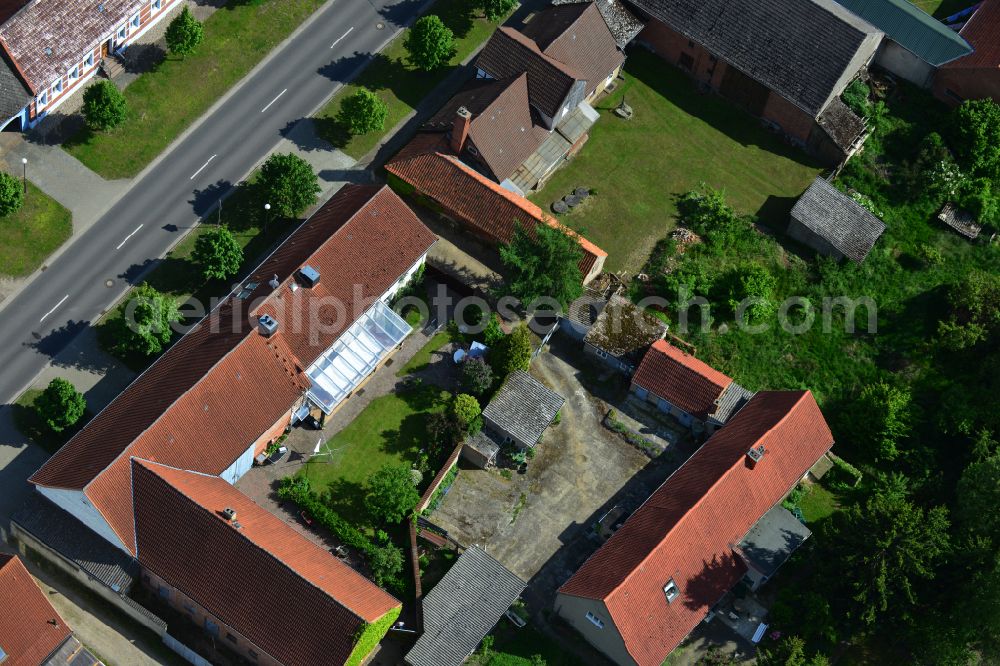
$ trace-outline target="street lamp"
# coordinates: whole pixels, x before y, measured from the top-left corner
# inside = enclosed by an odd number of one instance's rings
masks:
[[[271,205],[269,203],[265,203],[264,206],[265,213],[264,224],[264,228],[263,230],[266,235],[267,232],[267,227],[270,214]]]
[[[22,157],[23,173],[23,183],[24,193],[27,194],[26,175],[26,168],[28,161],[26,157]]]

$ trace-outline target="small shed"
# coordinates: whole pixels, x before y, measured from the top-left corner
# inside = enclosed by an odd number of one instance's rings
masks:
[[[479,547],[474,545],[463,553],[440,581],[430,591],[422,601],[424,631],[413,647],[405,656],[405,662],[411,666],[460,666],[524,591],[526,583]]]
[[[626,374],[633,373],[648,348],[656,341],[664,338],[668,329],[667,325],[659,319],[638,307],[627,299],[619,295],[613,295],[605,306],[584,338],[584,347],[586,352],[594,356],[607,365]]]
[[[482,413],[486,429],[491,429],[498,435],[501,441],[507,440],[512,441],[524,448],[535,446],[546,428],[552,423],[565,401],[562,396],[548,388],[524,371],[516,371],[510,375]]]
[[[825,255],[839,259],[846,258],[859,263],[865,259],[885,229],[884,223],[868,210],[824,180],[818,176],[793,207],[788,232],[789,236]]]
[[[487,469],[493,466],[500,449],[501,442],[495,434],[484,429],[477,433],[466,438],[461,454],[462,458],[482,469]]]
[[[979,235],[982,229],[981,225],[978,224],[975,217],[966,210],[960,209],[951,203],[947,203],[942,208],[937,217],[942,222],[963,236],[971,240],[975,240]]]

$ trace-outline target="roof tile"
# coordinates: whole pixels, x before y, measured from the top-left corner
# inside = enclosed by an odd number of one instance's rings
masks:
[[[715,412],[722,394],[731,383],[732,379],[689,354],[659,338],[654,342],[641,361],[633,378],[634,383],[698,418],[704,420]]]

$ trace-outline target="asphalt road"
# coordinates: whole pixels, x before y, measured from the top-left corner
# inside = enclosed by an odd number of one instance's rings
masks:
[[[296,121],[308,116],[383,45],[389,36],[416,14],[424,0],[338,0],[317,13],[296,39],[288,43],[151,170],[140,179],[124,197],[1,311],[0,331],[0,401],[10,402],[29,384],[46,363],[103,312],[205,213],[276,145]]]

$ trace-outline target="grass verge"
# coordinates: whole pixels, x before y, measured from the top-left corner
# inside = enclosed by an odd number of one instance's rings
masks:
[[[72,215],[70,211],[29,182],[24,204],[20,210],[8,216],[0,217],[0,276],[21,277],[29,275],[41,265],[49,255],[65,242],[72,235]]]
[[[401,377],[419,372],[428,366],[434,353],[442,348],[449,343],[457,341],[449,327],[446,327],[434,335],[421,349],[416,352],[406,364],[397,371],[396,376]]]
[[[124,124],[109,132],[96,133],[85,128],[63,145],[65,149],[91,169],[108,179],[132,177],[137,174],[191,124],[323,4],[323,0],[267,0],[263,2],[231,2],[213,13],[204,23],[205,39],[195,54],[182,58],[169,56],[152,71],[139,77],[125,91],[130,114]]]
[[[484,18],[475,5],[464,0],[437,0],[428,13],[438,15],[454,33],[456,50],[448,65],[432,72],[425,72],[410,65],[404,45],[408,30],[401,33],[369,64],[353,83],[344,86],[316,116],[317,130],[322,137],[355,159],[360,159],[378,144],[385,132],[374,132],[353,137],[337,119],[342,101],[363,86],[376,93],[389,105],[385,126],[386,132],[410,114],[424,97],[490,36],[497,25]]]

